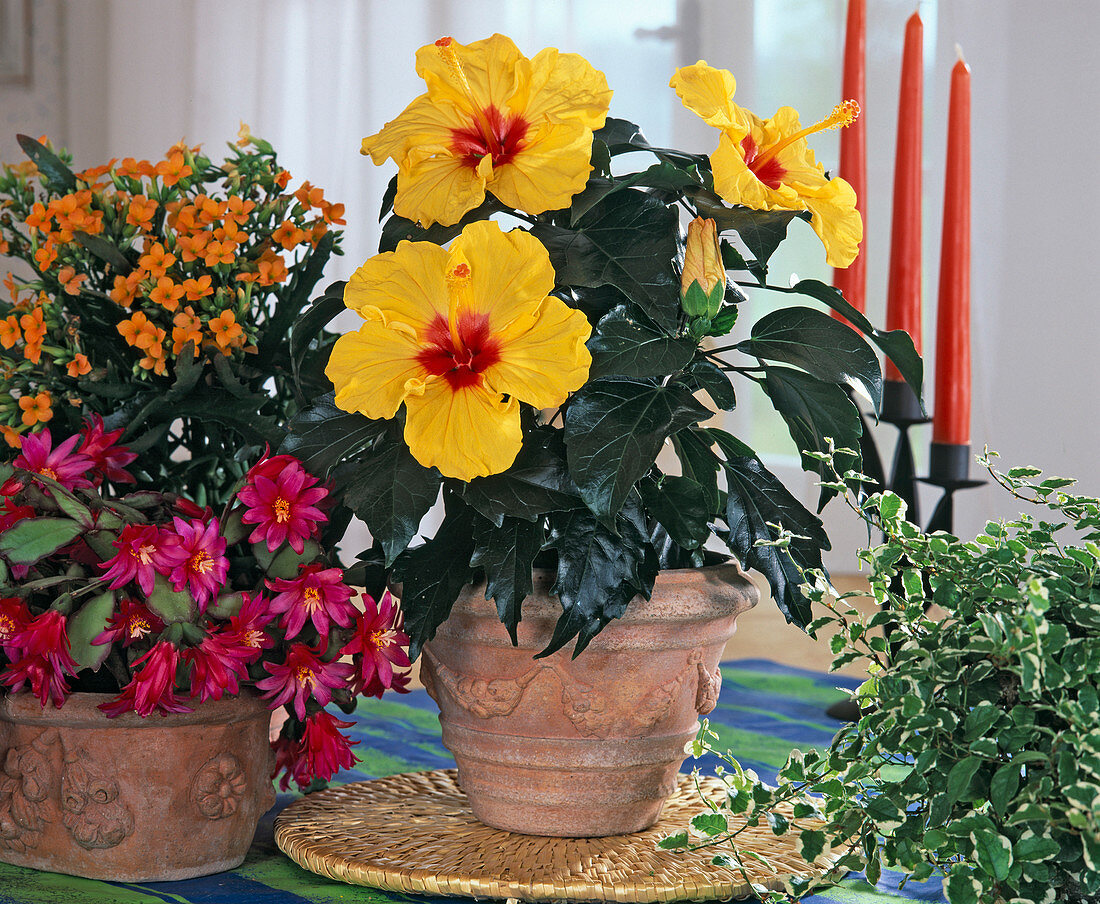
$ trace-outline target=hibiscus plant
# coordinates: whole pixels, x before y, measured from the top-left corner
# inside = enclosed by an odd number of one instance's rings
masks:
[[[136,489],[129,469],[138,455],[118,443],[123,428],[106,431],[102,419],[92,418],[79,433],[56,443],[49,429],[27,434],[13,463],[0,465],[0,689],[11,692],[29,689],[45,705],[62,706],[69,693],[84,691],[111,695],[99,706],[110,718],[132,710],[142,717],[184,711],[225,696],[258,691],[273,710],[284,706],[288,716],[274,745],[284,789],[292,778],[303,788],[354,762],[348,739],[339,729],[351,726],[325,710],[330,702],[351,713],[357,694],[379,696],[390,687],[402,692],[408,681],[406,641],[395,604],[386,593],[379,600],[354,592],[321,531],[329,520],[330,491],[289,455],[265,456],[249,468],[219,514],[177,493]]]
[[[289,172],[280,167],[271,145],[242,129],[241,137],[219,164],[196,148],[178,144],[158,163],[130,158],[73,172],[70,155],[42,140],[18,137],[30,160],[0,169],[0,253],[16,263],[0,306],[0,431],[10,447],[47,423],[63,436],[77,432],[87,415],[100,414],[108,430],[124,429],[124,441],[139,455],[131,469],[140,487],[185,493],[202,505],[222,506],[247,467],[267,444],[278,446],[285,421],[298,404],[289,367],[292,324],[311,295],[328,259],[339,250],[343,205],[325,201],[322,190],[305,181],[291,192]],[[310,396],[323,375],[304,370],[296,376]]]
[[[332,388],[294,418],[284,448],[333,481],[336,501],[366,522],[375,544],[360,557],[379,575],[398,580],[414,656],[448,614],[463,586],[481,576],[513,638],[535,565],[554,567],[562,614],[544,655],[574,640],[576,654],[637,595],[648,596],[659,569],[697,566],[712,559],[705,546],[716,537],[746,566],[764,573],[786,618],[804,626],[811,617],[798,569],[819,566],[828,541],[820,520],[795,499],[745,442],[712,423],[716,413],[736,411],[735,382],[757,385],[786,422],[800,450],[821,451],[829,439],[858,450],[863,421],[850,392],[861,393],[877,413],[884,387],[876,345],[919,396],[923,368],[908,334],[878,331],[833,288],[810,279],[791,286],[769,281],[768,262],[794,220],[806,220],[823,242],[828,264],[846,268],[856,256],[863,229],[850,185],[826,175],[805,141],[812,133],[850,123],[859,109],[848,102],[808,129],[789,106],[765,120],[733,103],[734,76],[701,62],[677,71],[670,82],[686,106],[720,131],[713,155],[650,146],[635,124],[607,116],[611,94],[604,76],[579,56],[547,49],[528,60],[507,37],[497,35],[465,46],[447,37],[417,52],[416,66],[428,89],[361,147],[378,164],[393,159],[399,170],[383,203],[380,253],[317,299],[301,321],[303,364],[324,356]],[[308,346],[304,338],[347,306],[363,317],[363,326],[329,346],[323,335]],[[779,293],[794,302],[749,324],[738,320],[750,289]],[[420,522],[441,495],[445,514],[438,528],[419,541]],[[666,445],[676,454],[671,469],[656,463]],[[804,454],[803,467],[819,471],[821,462]],[[848,322],[809,304],[822,302]]]

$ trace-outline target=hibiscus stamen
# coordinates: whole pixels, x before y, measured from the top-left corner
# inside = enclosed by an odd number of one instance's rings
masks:
[[[486,144],[489,155],[493,160],[502,155],[503,151],[499,139],[488,118],[475,96],[452,44],[454,39],[448,36],[437,40],[435,44],[439,49],[441,56],[457,80],[460,87],[470,102],[472,110]]]
[[[798,130],[770,147],[756,158],[753,165],[754,169],[760,168],[775,157],[784,149],[796,141],[818,132],[844,127],[854,122],[860,114],[861,110],[859,104],[854,100],[849,99],[836,106],[826,118],[808,127]]]
[[[459,304],[467,288],[471,272],[469,265],[463,261],[446,273],[446,279],[448,287],[448,326],[454,349],[454,353],[456,358],[466,351],[458,326],[458,314]]]

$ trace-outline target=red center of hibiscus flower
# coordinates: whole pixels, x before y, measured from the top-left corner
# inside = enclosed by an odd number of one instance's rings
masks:
[[[277,523],[284,523],[290,520],[290,502],[281,496],[274,501],[273,507]]]
[[[760,181],[773,190],[777,190],[782,183],[782,178],[787,172],[775,156],[767,157],[762,157],[754,139],[751,134],[746,136],[740,141],[746,165]]]
[[[205,574],[213,568],[214,562],[208,553],[204,550],[198,550],[192,555],[188,561],[188,567],[194,573],[201,574]]]
[[[476,116],[466,128],[451,130],[451,151],[472,169],[476,169],[483,158],[490,155],[494,168],[510,163],[516,155],[524,149],[525,141],[530,125],[526,120],[514,114],[506,117],[494,105],[483,109],[480,116]]]
[[[466,311],[459,316],[457,325],[458,343],[453,336],[448,321],[443,315],[437,315],[427,331],[425,346],[417,355],[417,360],[430,374],[445,377],[453,390],[480,385],[483,371],[500,360],[499,343],[491,334],[487,315]]]

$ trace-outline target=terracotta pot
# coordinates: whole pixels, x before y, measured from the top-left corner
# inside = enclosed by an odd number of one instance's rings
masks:
[[[98,879],[122,881],[155,881],[191,878],[230,869],[244,861],[260,816],[274,804],[271,749],[268,740],[269,711],[256,696],[244,696],[196,705],[194,712],[141,718],[131,712],[110,720],[95,707],[113,697],[103,694],[73,694],[61,708],[42,708],[36,696],[22,693],[0,697],[0,862]]]
[[[575,661],[568,648],[542,660],[531,658],[545,647],[562,608],[548,593],[554,574],[535,572],[534,593],[524,600],[517,647],[513,647],[491,601],[484,600],[484,585],[467,589],[422,655],[421,678],[441,710],[442,740],[456,757],[460,783],[477,818],[490,826],[520,833],[566,837],[590,837],[637,832],[653,824],[676,785],[676,776],[698,727],[698,716],[714,708],[720,687],[719,657],[734,631],[737,616],[758,602],[758,592],[736,564],[659,573],[651,600],[633,599],[624,616],[610,623]]]

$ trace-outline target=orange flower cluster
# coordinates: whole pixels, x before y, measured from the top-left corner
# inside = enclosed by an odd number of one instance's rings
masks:
[[[274,289],[287,282],[333,226],[343,224],[344,206],[325,200],[322,190],[307,182],[289,194],[290,173],[278,166],[270,145],[247,134],[222,165],[214,164],[195,147],[177,144],[157,163],[129,157],[73,173],[69,190],[58,191],[55,170],[38,185],[39,168],[32,163],[0,169],[0,253],[23,259],[35,273],[29,280],[4,279],[12,302],[0,301],[0,387],[0,423],[18,432],[46,421],[50,407],[29,409],[30,400],[63,398],[81,405],[76,381],[104,380],[109,362],[115,367],[130,355],[135,379],[170,377],[171,361],[180,354],[237,356],[252,350],[278,299]],[[96,299],[108,299],[117,305],[117,345],[82,328],[81,319],[111,314]]]

